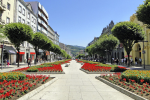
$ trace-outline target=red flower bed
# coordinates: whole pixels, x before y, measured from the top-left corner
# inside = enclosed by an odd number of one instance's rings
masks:
[[[84,63],[84,64],[81,68],[85,70],[92,71],[110,71],[111,69],[111,67],[98,66],[94,66],[98,64],[96,64]]]
[[[63,70],[61,66],[61,64],[57,65],[53,65],[53,67],[48,67],[38,68],[38,71],[41,72],[45,71],[50,72],[48,71],[53,72],[57,71],[62,72]]]
[[[0,100],[5,100],[9,99],[16,100],[16,98],[20,97],[20,96],[25,94],[26,93],[30,90],[32,90],[38,83],[42,84],[40,83],[45,83],[47,79],[48,81],[49,77],[50,76],[40,75],[26,75],[26,79],[22,80],[14,80],[8,81],[4,80],[3,82],[0,82]]]
[[[114,65],[100,64],[101,65],[97,64],[84,63],[84,64],[81,68],[88,71],[92,71],[103,72],[107,72],[105,71],[111,72],[109,71],[116,72],[122,72],[126,70],[126,68],[124,67]]]
[[[142,96],[147,99],[150,100],[150,86],[148,82],[144,82],[146,81],[144,79],[140,79],[140,82],[136,82],[136,80],[132,79],[130,79],[122,78],[121,73],[116,73],[118,74],[111,74],[109,75],[105,74],[101,74],[100,77],[105,79],[112,83],[124,88],[125,89],[130,91],[141,96]]]

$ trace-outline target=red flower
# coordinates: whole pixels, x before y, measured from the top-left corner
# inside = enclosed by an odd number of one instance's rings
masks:
[[[143,79],[140,80],[143,84],[144,80]]]
[[[126,81],[126,78],[122,79],[125,81]]]

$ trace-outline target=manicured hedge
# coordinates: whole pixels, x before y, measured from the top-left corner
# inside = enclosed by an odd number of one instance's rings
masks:
[[[124,78],[128,81],[130,80],[128,79],[134,80],[139,83],[141,83],[141,79],[143,82],[143,79],[145,83],[146,82],[150,83],[150,71],[148,70],[127,70],[121,74],[122,79],[124,79]]]
[[[0,80],[1,82],[5,80],[9,81],[14,80],[24,80],[26,77],[26,75],[20,72],[6,72],[4,73],[0,73]]]

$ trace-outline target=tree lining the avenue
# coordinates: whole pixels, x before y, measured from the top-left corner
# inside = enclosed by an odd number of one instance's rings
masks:
[[[130,60],[129,57],[129,55],[132,50],[133,45],[139,41],[140,40],[144,40],[144,35],[143,28],[139,25],[137,23],[129,22],[125,21],[127,22],[121,22],[116,24],[112,29],[112,31],[111,29],[113,35],[118,38],[118,39],[122,44],[123,42],[123,45],[127,53],[128,57],[128,61]],[[131,63],[128,63],[128,67],[129,65]]]
[[[142,23],[146,24],[147,28],[150,28],[150,0],[145,0],[144,3],[145,4],[140,5],[137,10],[136,13],[136,15],[139,21],[144,22]]]
[[[45,35],[39,32],[33,33],[32,28],[29,26],[25,24],[19,23],[10,23],[6,25],[5,24],[3,34],[9,39],[12,44],[14,44],[15,47],[18,52],[17,54],[18,56],[18,68],[19,66],[19,62],[20,54],[19,56],[20,50],[20,45],[25,41],[26,41],[32,44],[34,48],[36,54],[36,58],[39,53],[39,49],[43,49],[45,51],[51,51],[64,57],[65,58],[71,59],[70,58],[72,57],[65,52],[66,51],[61,50],[61,48],[57,45],[52,43],[52,41],[48,39]],[[1,28],[2,30],[2,27]]]
[[[100,36],[100,38],[93,44],[87,47],[86,46],[86,50],[85,48],[86,52],[88,52],[89,56],[92,56],[92,54],[100,54],[98,55],[102,57],[106,55],[106,51],[112,52],[110,51],[115,48],[118,44],[119,43],[118,39],[111,34],[109,35],[105,34],[107,35]]]

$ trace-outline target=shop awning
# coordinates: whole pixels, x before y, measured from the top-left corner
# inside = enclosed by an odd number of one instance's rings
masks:
[[[25,52],[21,52],[18,54],[25,54]],[[17,53],[18,53],[18,52],[17,51]]]
[[[35,52],[30,52],[30,54],[35,54]]]
[[[11,46],[4,46],[4,49],[10,54],[16,54],[17,53],[15,49]]]

